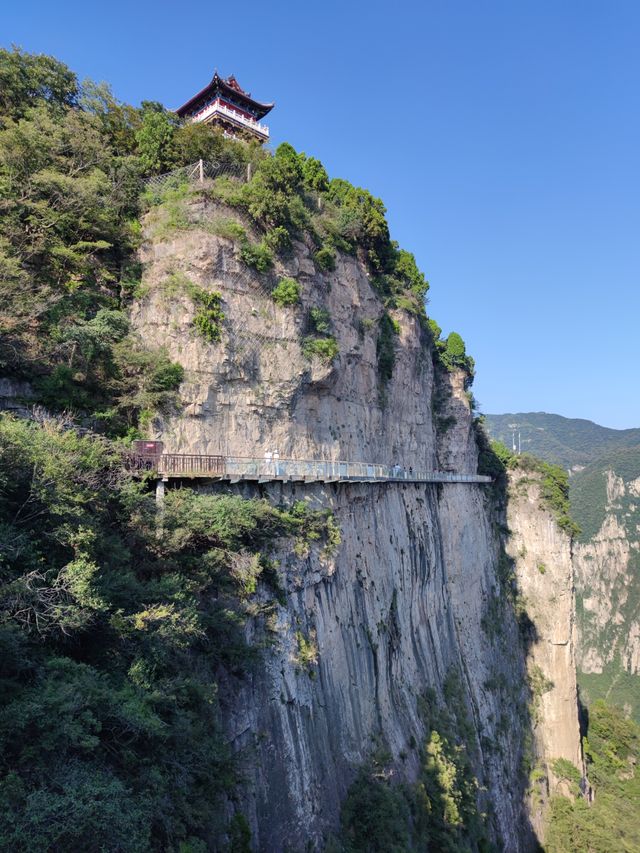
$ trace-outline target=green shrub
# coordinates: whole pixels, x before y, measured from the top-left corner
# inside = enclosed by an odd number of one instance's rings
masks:
[[[221,339],[222,327],[222,323],[225,317],[221,307],[222,297],[221,293],[217,292],[209,292],[198,288],[194,295],[195,299],[198,305],[193,321],[193,324],[201,336],[209,343],[219,343]]]
[[[455,332],[451,332],[447,338],[443,346],[439,347],[439,354],[440,360],[447,370],[451,371],[457,369],[465,370],[472,379],[474,372],[474,362],[472,358],[466,354],[465,343],[459,334]]]
[[[291,238],[286,228],[282,226],[276,226],[267,231],[262,242],[270,251],[280,254],[284,254],[290,252],[292,245]]]
[[[246,265],[255,269],[259,272],[267,272],[273,264],[273,254],[271,249],[263,242],[256,244],[251,244],[247,238],[240,245],[240,258]]]
[[[318,650],[315,638],[315,631],[311,632],[308,639],[299,629],[296,633],[297,651],[297,663],[302,668],[311,671],[318,661]]]
[[[358,333],[361,338],[365,338],[366,334],[375,328],[377,324],[375,320],[371,318],[361,318],[358,322],[357,327]]]
[[[246,817],[240,813],[236,813],[230,822],[228,834],[230,843],[229,848],[229,853],[252,853],[251,836],[250,828]]]
[[[299,303],[300,299],[301,288],[298,282],[291,278],[283,278],[274,289],[271,293],[272,297],[277,304],[281,306],[291,306]]]
[[[438,324],[433,318],[429,318],[427,322],[429,330],[430,330],[434,344],[439,341],[442,333],[442,329]]]
[[[305,188],[321,193],[326,192],[329,184],[327,172],[321,162],[313,157],[307,157],[303,154],[299,155],[302,161],[302,170],[303,180]]]
[[[231,240],[243,242],[247,240],[246,231],[242,224],[233,219],[225,218],[211,220],[207,225],[207,229],[219,236]]]
[[[326,335],[332,328],[331,317],[328,310],[316,307],[312,307],[309,312],[308,321],[309,330],[312,334],[321,335]]]
[[[394,300],[396,309],[403,310],[412,315],[417,317],[424,318],[424,308],[415,295],[411,294],[407,296],[403,295],[396,296]]]
[[[341,209],[338,221],[338,234],[350,242],[358,242],[365,250],[372,269],[377,272],[384,272],[393,251],[389,235],[389,231],[385,216],[386,210],[381,200],[374,197],[366,190],[356,187],[341,179],[334,179],[329,182],[328,198]]]
[[[551,763],[551,768],[553,772],[558,778],[563,779],[570,783],[572,789],[576,795],[579,793],[582,777],[580,772],[576,766],[570,761],[564,758],[556,758]]]
[[[303,343],[303,354],[310,359],[316,357],[325,362],[332,362],[337,356],[339,352],[339,348],[336,340],[332,337],[324,338],[306,338]]]
[[[325,245],[320,248],[313,256],[314,261],[321,270],[331,271],[335,270],[336,262],[336,255],[334,250]]]
[[[350,787],[342,806],[341,815],[342,834],[349,853],[404,853],[410,849],[410,808],[402,789],[376,778],[370,771],[362,769]]]
[[[419,301],[422,306],[430,285],[418,268],[413,254],[403,249],[397,249],[393,271],[393,275],[401,280],[403,284]]]

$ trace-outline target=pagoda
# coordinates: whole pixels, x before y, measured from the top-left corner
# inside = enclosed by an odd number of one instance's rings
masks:
[[[234,138],[257,139],[261,144],[269,140],[269,128],[259,121],[273,108],[274,104],[264,104],[251,98],[251,94],[243,90],[233,75],[225,79],[219,76],[216,70],[210,83],[198,93],[176,110],[179,117],[191,122],[202,122],[220,127],[225,135]]]

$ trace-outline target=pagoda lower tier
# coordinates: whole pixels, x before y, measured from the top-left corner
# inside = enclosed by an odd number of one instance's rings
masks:
[[[244,91],[233,76],[225,79],[220,77],[216,71],[211,82],[176,111],[179,116],[190,122],[200,122],[219,126],[226,136],[254,139],[263,144],[269,140],[269,128],[259,121],[273,108],[273,104],[263,104],[251,98],[250,94]]]

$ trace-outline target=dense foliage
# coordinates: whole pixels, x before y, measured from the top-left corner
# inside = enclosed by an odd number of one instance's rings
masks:
[[[4,417],[0,422],[0,848],[9,850],[130,851],[178,849],[184,850],[218,849],[213,842],[225,828],[218,797],[236,783],[236,771],[220,734],[217,712],[217,682],[222,671],[239,676],[251,665],[258,651],[245,645],[241,628],[248,615],[256,615],[252,600],[259,587],[272,594],[271,606],[260,605],[266,623],[282,592],[269,551],[282,536],[329,547],[340,538],[330,518],[298,504],[288,510],[227,494],[204,495],[181,489],[168,491],[161,516],[145,487],[123,474],[120,451],[106,439],[82,435],[56,422],[31,423]]]
[[[300,296],[301,288],[298,282],[291,278],[282,278],[272,292],[271,295],[275,302],[282,307],[296,305],[300,300]]]
[[[444,684],[445,704],[440,703],[432,691],[421,697],[420,706],[426,729],[426,738],[421,750],[421,771],[416,784],[393,784],[385,764],[389,756],[381,749],[374,754],[369,764],[360,770],[350,788],[342,808],[341,821],[342,828],[340,848],[347,853],[420,853],[436,850],[446,853],[469,853],[473,851],[489,851],[493,849],[486,836],[486,817],[479,808],[479,786],[472,770],[469,751],[473,752],[473,730],[466,715],[464,698],[459,677],[452,670]]]
[[[315,246],[314,259],[320,269],[330,271],[335,267],[336,251],[357,254],[368,264],[374,285],[385,298],[389,307],[399,307],[425,318],[425,300],[429,285],[417,267],[413,254],[399,248],[390,236],[383,203],[368,192],[341,179],[330,179],[319,160],[297,152],[288,143],[278,146],[274,157],[256,155],[253,160],[252,180],[243,183],[221,178],[208,190],[208,194],[241,211],[261,233],[261,241],[252,247],[261,251],[287,253],[291,247],[291,240],[307,235]]]
[[[638,806],[640,802],[640,727],[626,716],[619,708],[609,706],[602,701],[597,701],[589,709],[588,733],[584,745],[589,782],[593,787],[594,798],[591,804],[578,794],[576,779],[580,774],[571,765],[564,770],[556,764],[553,771],[568,781],[573,790],[573,798],[555,796],[551,802],[551,815],[546,847],[547,853],[573,853],[578,850],[593,853],[629,853],[640,849],[640,825],[638,821]]]

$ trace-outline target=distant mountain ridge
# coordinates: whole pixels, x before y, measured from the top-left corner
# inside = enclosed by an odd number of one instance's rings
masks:
[[[514,435],[517,446],[519,432],[522,451],[530,453],[548,461],[570,468],[589,464],[608,453],[621,449],[640,446],[640,428],[618,430],[601,426],[589,420],[568,418],[559,415],[542,412],[491,414],[485,416],[487,427],[492,438],[500,440],[511,449]]]

